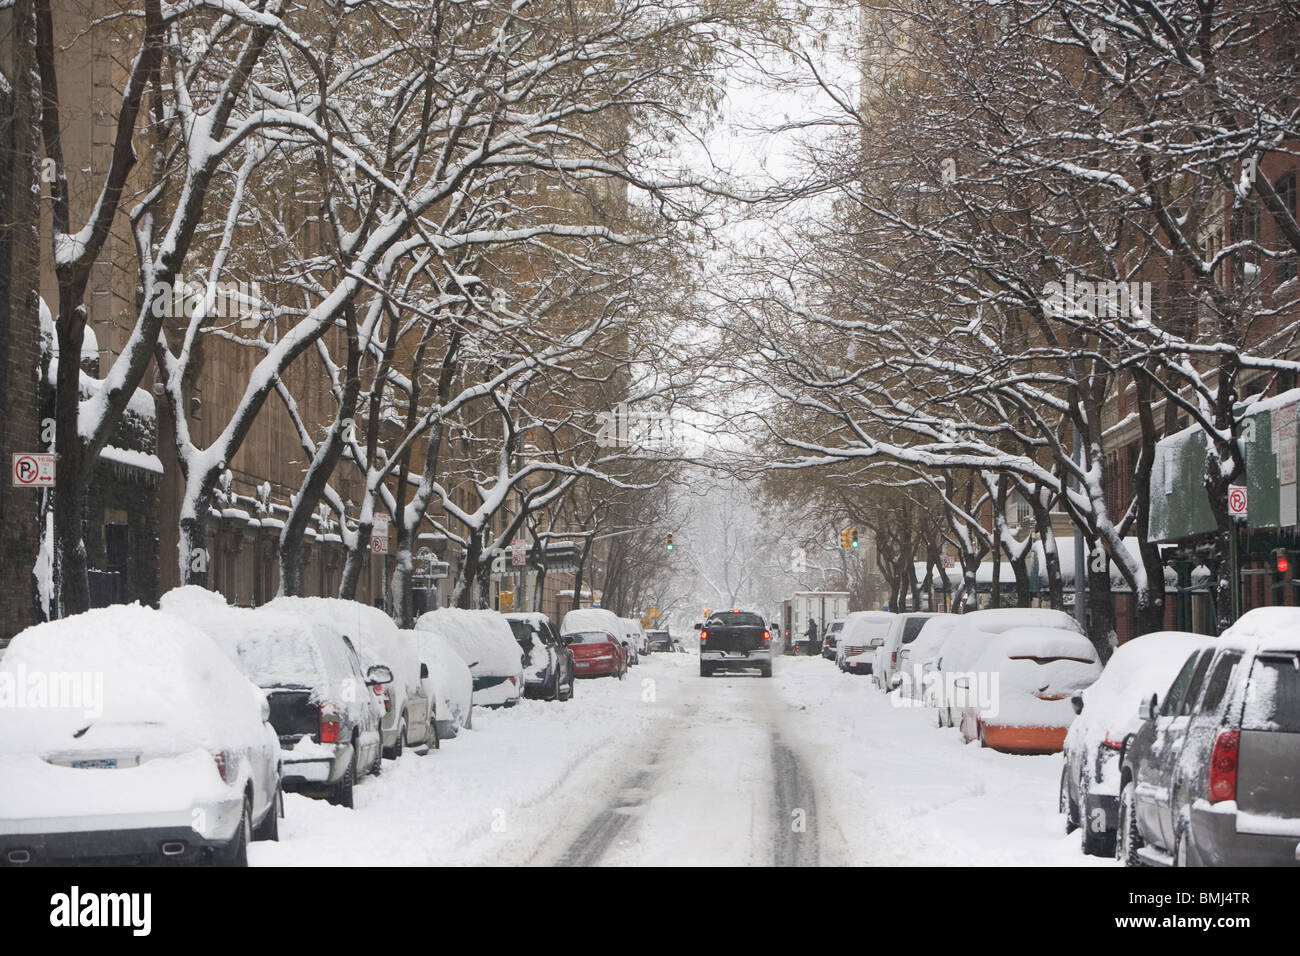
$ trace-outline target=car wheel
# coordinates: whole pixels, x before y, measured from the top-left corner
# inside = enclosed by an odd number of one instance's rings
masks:
[[[711,677],[713,671],[706,665],[702,663],[700,665],[699,672],[701,677]]]
[[[1071,834],[1078,828],[1077,812],[1073,803],[1069,797],[1068,779],[1069,767],[1068,763],[1063,766],[1060,780],[1058,802],[1058,812],[1065,815],[1065,834]]]
[[[248,867],[248,847],[252,837],[252,814],[250,801],[245,797],[238,827],[236,833],[231,842],[221,853],[220,865],[232,867]]]
[[[1113,847],[1109,846],[1108,834],[1104,829],[1098,833],[1094,826],[1088,798],[1088,779],[1086,773],[1080,781],[1080,793],[1076,811],[1078,823],[1081,830],[1081,849],[1083,854],[1091,856],[1107,856],[1109,851],[1113,854]]]
[[[278,783],[268,811],[262,822],[254,832],[253,839],[258,841],[279,842],[279,820],[283,815],[283,795],[281,787]]]
[[[1186,868],[1193,865],[1190,859],[1190,854],[1188,832],[1188,821],[1184,815],[1177,823],[1175,831],[1174,850],[1172,857],[1172,866],[1180,868]]]
[[[343,779],[336,785],[329,799],[330,804],[344,807],[350,809],[354,809],[354,794],[356,774],[356,750],[354,744],[353,753]]]
[[[1121,793],[1119,819],[1116,846],[1116,857],[1124,866],[1139,867],[1144,865],[1137,852],[1145,845],[1137,823],[1135,808],[1135,784],[1130,780],[1125,784]]]
[[[772,674],[772,670],[770,665],[760,668],[760,676],[763,678],[771,678]]]
[[[368,769],[368,774],[377,777],[382,774],[382,763],[383,761],[382,742],[379,748],[374,761]]]
[[[404,720],[399,726],[397,736],[389,754],[384,755],[395,761],[401,757],[406,747],[407,726]]]

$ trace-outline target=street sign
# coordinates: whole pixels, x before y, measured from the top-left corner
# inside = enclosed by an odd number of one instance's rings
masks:
[[[389,516],[386,514],[374,513],[373,518],[371,545],[371,553],[385,555],[389,553]]]
[[[55,487],[55,457],[53,453],[14,453],[12,457],[12,483],[14,487]]]
[[[525,565],[526,561],[526,549],[525,544],[522,540],[516,539],[511,543],[511,565],[517,567],[521,567]]]
[[[1230,485],[1228,499],[1228,512],[1231,517],[1248,518],[1248,491],[1245,485]]]
[[[651,606],[645,613],[645,617],[652,620],[660,617],[660,612],[659,608]]]

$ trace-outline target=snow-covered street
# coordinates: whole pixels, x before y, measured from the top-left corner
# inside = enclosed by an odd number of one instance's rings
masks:
[[[919,864],[1109,865],[1079,852],[1078,836],[1066,836],[1056,806],[1061,757],[1014,757],[962,744],[959,733],[934,727],[933,711],[895,707],[865,680],[840,673],[820,658],[778,658],[771,681],[744,674],[700,678],[695,654],[659,654],[646,657],[623,681],[600,679],[581,682],[574,700],[562,704],[527,701],[508,711],[475,710],[474,729],[424,758],[409,753],[357,788],[355,811],[290,794],[279,844],[256,843],[249,854],[252,865],[478,864],[583,865],[896,865]]]

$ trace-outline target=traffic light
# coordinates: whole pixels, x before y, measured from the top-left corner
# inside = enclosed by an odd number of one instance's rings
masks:
[[[852,549],[859,549],[859,542],[858,529],[855,527],[850,528],[851,546]]]
[[[847,549],[851,546],[850,541],[850,529],[845,529],[840,532],[840,547],[843,549]]]
[[[1274,554],[1275,570],[1278,574],[1283,575],[1287,574],[1289,570],[1289,555],[1287,549],[1275,549]]]
[[[673,534],[669,533],[666,536],[665,542],[666,550],[671,553],[674,549],[674,545]]]

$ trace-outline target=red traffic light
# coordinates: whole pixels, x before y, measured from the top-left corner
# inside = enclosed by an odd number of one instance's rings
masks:
[[[1278,573],[1287,573],[1289,570],[1289,560],[1286,554],[1279,554],[1276,558],[1276,569]]]

